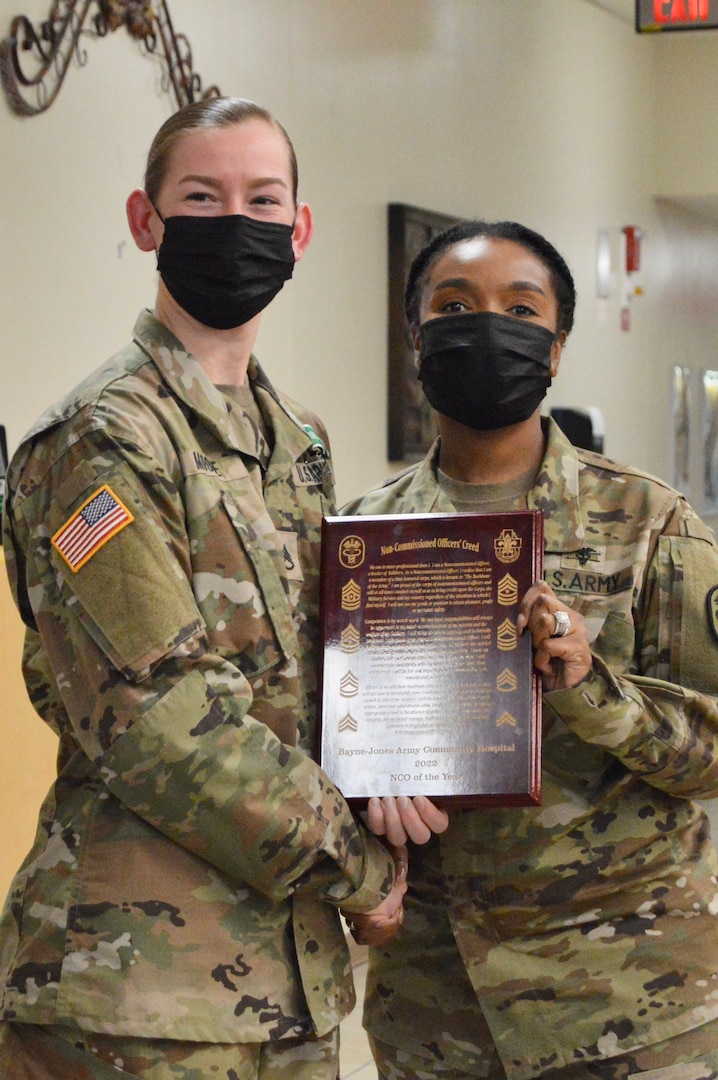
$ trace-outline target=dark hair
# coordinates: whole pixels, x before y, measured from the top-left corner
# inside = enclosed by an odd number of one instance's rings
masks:
[[[286,131],[269,111],[247,99],[228,97],[216,97],[199,100],[183,107],[167,119],[157,132],[149,150],[144,180],[144,188],[152,202],[156,203],[166,173],[170,155],[175,145],[183,135],[191,131],[240,124],[252,119],[259,119],[275,127],[283,137],[288,147],[294,201],[296,205],[298,185],[298,170],[296,156],[292,143]]]
[[[558,304],[558,320],[557,331],[569,333],[573,326],[576,294],[573,278],[566,262],[556,249],[543,236],[527,227],[512,221],[489,222],[478,220],[467,220],[448,227],[433,237],[416,256],[409,271],[405,291],[405,311],[409,325],[413,329],[419,326],[421,299],[428,272],[442,254],[451,246],[465,240],[483,237],[509,240],[521,245],[539,258],[548,271]]]

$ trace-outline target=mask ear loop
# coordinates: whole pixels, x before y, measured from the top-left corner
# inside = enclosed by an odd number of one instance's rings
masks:
[[[166,224],[165,219],[159,210],[154,201],[148,194],[147,196],[148,200],[159,218],[164,227]],[[156,251],[156,258],[157,268],[159,268],[159,246]]]
[[[148,200],[155,211],[161,222],[164,226],[166,223],[165,218],[164,218],[153,199],[148,195]]]

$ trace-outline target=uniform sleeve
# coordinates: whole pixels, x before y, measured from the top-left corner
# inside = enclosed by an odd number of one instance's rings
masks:
[[[69,445],[41,484],[11,501],[5,541],[13,556],[17,602],[30,625],[31,652],[27,662],[37,676],[37,640],[40,635],[69,719],[72,739],[92,765],[84,768],[128,808],[172,840],[234,878],[275,899],[283,898],[297,888],[314,890],[321,899],[354,911],[371,910],[390,891],[394,867],[386,849],[355,821],[345,801],[316,764],[302,752],[279,741],[267,726],[252,717],[253,692],[247,679],[230,658],[211,648],[191,584],[191,566],[181,493],[167,471],[133,447],[109,451],[101,436],[86,436]],[[90,493],[105,488],[119,507],[118,531],[75,570],[57,550],[65,531]]]
[[[615,634],[635,634],[635,673],[618,673],[596,655],[591,674],[575,688],[544,694],[544,704],[585,741],[605,747],[629,769],[650,784],[673,795],[688,798],[718,797],[718,622],[715,596],[718,588],[718,549],[710,531],[681,499],[660,535],[653,536],[642,588],[634,609],[635,631],[627,625],[615,627]]]

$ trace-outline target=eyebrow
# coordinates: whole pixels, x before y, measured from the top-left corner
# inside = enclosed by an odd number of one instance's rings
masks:
[[[180,184],[193,183],[201,183],[211,187],[217,188],[219,186],[219,182],[215,179],[211,177],[198,174],[188,174],[180,178],[179,182]]]
[[[472,288],[474,283],[467,278],[461,277],[443,279],[434,286],[434,291],[446,288]],[[546,295],[545,291],[535,283],[528,281],[519,280],[508,283],[504,288],[520,291],[530,291],[538,293],[543,296]]]
[[[279,185],[287,189],[289,186],[286,180],[281,177],[266,177],[264,178],[259,178],[250,182],[250,187],[255,188],[274,185]]]
[[[518,280],[510,283],[509,287],[516,290],[523,290],[536,292],[545,297],[546,293],[540,286],[533,282],[521,280]]]
[[[180,178],[179,184],[198,183],[217,189],[222,186],[222,182],[215,177],[198,174],[188,174]],[[278,184],[287,190],[289,186],[286,180],[280,177],[264,177],[251,181],[249,186],[253,189]]]

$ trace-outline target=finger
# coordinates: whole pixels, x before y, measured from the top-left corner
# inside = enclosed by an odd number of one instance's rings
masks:
[[[444,832],[448,826],[449,822],[449,816],[445,811],[434,804],[431,800],[424,796],[416,796],[413,801],[415,808],[423,821],[432,832],[436,834]]]
[[[403,827],[409,839],[418,844],[425,844],[431,838],[431,831],[419,814],[412,798],[405,796],[399,796],[396,801],[397,810]]]
[[[517,629],[520,635],[524,632],[530,621],[534,607],[546,610],[547,602],[551,599],[556,599],[555,595],[545,581],[539,580],[531,585],[520,601],[517,616]]]
[[[584,625],[581,616],[559,603],[555,596],[539,595],[535,600],[528,614],[527,627],[531,634],[534,647],[537,648],[549,639],[562,639]]]
[[[372,930],[372,940],[367,943],[374,946],[383,944],[395,936],[402,927],[404,919],[404,909],[402,905],[391,917],[384,920],[383,924],[378,923]]]
[[[553,636],[557,626],[557,624],[554,612],[555,608],[547,606],[542,598],[534,607],[529,622],[529,628],[532,634],[534,645],[538,645],[543,641]]]
[[[405,844],[398,847],[390,846],[390,850],[394,861],[396,877],[397,881],[405,881],[408,873],[408,850]]]
[[[397,805],[397,800],[393,797],[390,796],[381,798],[381,804],[385,829],[385,835],[390,844],[399,847],[407,843],[407,832],[403,823],[401,815]]]
[[[399,907],[391,916],[369,915],[371,914],[354,915],[347,919],[347,926],[355,941],[359,944],[373,946],[381,945],[390,940],[398,931],[403,923],[404,913],[403,907]]]
[[[552,612],[555,625],[553,630],[550,635],[553,638],[559,638],[566,637],[571,631],[571,622],[570,613],[564,609],[558,608]]]
[[[407,884],[406,875],[402,876],[396,873],[392,888],[380,905],[370,914],[385,917],[391,917],[402,904],[404,896],[407,890]]]
[[[377,836],[384,836],[386,832],[384,813],[381,800],[375,797],[369,800],[366,813],[361,815],[370,831]]]
[[[349,928],[353,938],[359,945],[373,947],[381,947],[395,937],[402,925],[397,922],[380,927],[364,928]]]
[[[355,916],[352,918],[346,918],[346,925],[352,937],[357,944],[364,945],[376,944],[371,940],[373,932],[373,928],[360,916]]]
[[[534,653],[534,666],[542,676],[545,690],[570,688],[576,685],[590,673],[593,665],[593,658],[587,641],[580,634],[564,638],[546,638]]]

